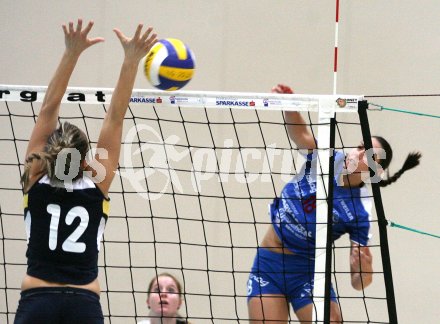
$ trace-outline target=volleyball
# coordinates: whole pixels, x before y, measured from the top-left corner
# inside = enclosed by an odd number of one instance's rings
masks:
[[[195,60],[194,55],[188,46],[179,39],[171,38],[159,40],[151,49],[144,58],[144,72],[149,82],[155,87],[162,90],[171,91],[177,90],[183,87],[192,79],[195,69]]]

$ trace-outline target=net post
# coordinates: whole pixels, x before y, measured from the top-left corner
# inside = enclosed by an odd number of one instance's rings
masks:
[[[378,224],[380,241],[380,245],[384,275],[385,287],[389,317],[390,324],[397,324],[398,322],[392,275],[387,233],[387,227],[388,223],[385,216],[379,184],[373,181],[371,184],[376,212],[378,220]],[[370,131],[367,112],[368,108],[368,103],[365,99],[359,102],[359,106],[358,111],[365,148],[367,150],[372,148],[371,132]],[[367,153],[367,161],[370,168],[370,175],[372,179],[376,173],[376,166],[372,156]]]
[[[330,177],[331,164],[331,156],[330,151],[332,146],[331,141],[331,120],[334,119],[335,113],[336,103],[333,97],[321,98],[319,103],[317,153],[317,169],[316,176],[321,175],[321,180],[317,179],[316,184],[316,235],[315,258],[313,293],[313,304],[312,323],[325,323],[326,296],[327,286],[328,283],[328,296],[330,291],[330,282],[327,283],[327,267],[329,261],[331,267],[331,247],[328,246],[328,235],[332,236],[328,227],[332,214],[332,204],[329,205],[332,199],[327,198],[333,178]],[[330,308],[330,301],[328,297],[328,306]]]
[[[325,289],[324,296],[325,300],[324,305],[324,323],[330,323],[331,301],[330,297],[331,287],[331,278],[332,256],[332,246],[333,238],[332,234],[333,222],[333,210],[334,170],[334,156],[336,119],[331,117],[330,123],[330,146],[329,169],[329,176],[327,202],[328,207],[327,218],[327,235],[326,254],[325,277]]]

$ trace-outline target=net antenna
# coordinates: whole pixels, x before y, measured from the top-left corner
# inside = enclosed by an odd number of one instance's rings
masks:
[[[336,7],[335,26],[334,47],[334,58],[333,79],[333,95],[337,94],[337,77],[338,57],[338,49],[339,29],[339,8],[340,8],[339,4],[339,0],[336,0]]]
[[[148,279],[161,272],[173,272],[183,281],[185,301],[183,315],[195,321],[247,320],[246,285],[252,259],[261,240],[260,229],[270,226],[270,219],[263,211],[297,171],[294,160],[297,150],[287,137],[283,111],[299,111],[316,116],[317,122],[309,122],[317,140],[317,199],[316,240],[313,303],[313,323],[326,323],[326,309],[330,304],[330,287],[331,275],[345,277],[347,271],[331,270],[333,258],[331,239],[332,209],[333,149],[347,150],[358,145],[346,143],[347,136],[341,128],[352,134],[352,128],[360,129],[359,122],[343,122],[356,117],[364,96],[344,95],[318,95],[184,91],[169,92],[134,89],[125,122],[120,165],[110,193],[112,199],[109,219],[100,255],[100,270],[104,313],[109,322],[118,323],[127,319],[138,319],[147,314],[145,303]],[[4,251],[0,262],[3,282],[0,288],[4,305],[0,310],[0,322],[12,323],[18,301],[21,278],[26,268],[25,251],[26,245],[25,232],[19,229],[24,217],[20,208],[21,190],[19,178],[22,173],[25,148],[47,87],[0,85],[0,118],[3,126],[0,132],[0,147],[4,153],[0,161],[0,173],[5,176],[0,182],[1,239]],[[107,88],[68,88],[64,99],[60,119],[81,123],[93,147],[97,141],[97,133],[114,90]],[[344,293],[338,280],[337,287],[341,307],[357,298],[364,307],[363,318],[356,323],[370,320],[373,307],[366,305],[371,301],[385,301],[387,297],[370,296],[365,293],[356,297]],[[338,128],[339,144],[334,140]],[[340,250],[348,251],[344,245]]]

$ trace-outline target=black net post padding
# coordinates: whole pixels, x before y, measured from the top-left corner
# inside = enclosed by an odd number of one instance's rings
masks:
[[[382,258],[382,263],[384,274],[385,287],[387,302],[389,317],[390,324],[398,324],[394,289],[393,284],[391,264],[387,233],[387,225],[388,223],[385,217],[379,183],[371,183],[375,207],[378,220],[378,225],[380,241],[380,246]],[[365,150],[372,149],[372,142],[367,113],[368,105],[368,101],[360,101],[358,110]],[[367,154],[368,164],[370,168],[370,174],[372,178],[376,173],[376,169],[373,157],[369,154]]]
[[[328,208],[327,217],[327,228],[326,251],[325,279],[324,302],[324,323],[330,323],[331,302],[330,295],[331,290],[332,262],[332,247],[333,239],[332,235],[333,223],[333,199],[334,177],[334,158],[335,152],[333,148],[335,147],[335,128],[336,122],[335,118],[331,118],[330,123],[330,141],[329,146],[331,151],[330,151],[328,183],[327,204]]]

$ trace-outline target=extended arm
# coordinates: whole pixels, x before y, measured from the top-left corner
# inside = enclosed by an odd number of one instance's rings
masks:
[[[312,150],[316,148],[316,143],[314,137],[302,116],[299,112],[291,111],[287,111],[283,114],[285,115],[286,125],[289,135],[296,145],[298,149],[305,149]],[[292,94],[293,92],[291,88],[283,84],[279,84],[272,88],[272,92],[277,93]]]
[[[97,145],[97,149],[104,149],[109,153],[107,157],[100,158],[99,153],[94,157],[104,166],[106,173],[103,181],[98,184],[102,192],[107,196],[110,186],[115,174],[119,159],[121,144],[123,121],[126,113],[133,88],[140,60],[145,56],[157,40],[155,34],[151,34],[153,28],[149,27],[143,34],[142,31],[143,25],[139,24],[133,37],[128,39],[119,29],[113,29],[119,39],[123,47],[125,55],[118,80],[106,115],[101,130]]]
[[[76,29],[71,21],[68,26],[62,25],[65,37],[65,45],[66,47],[60,62],[48,86],[41,108],[38,118],[32,132],[26,153],[26,158],[31,153],[41,152],[46,144],[48,138],[57,127],[57,123],[61,101],[79,57],[84,50],[97,43],[104,41],[101,37],[91,39],[87,37],[93,25],[92,21],[88,23],[87,27],[82,30],[82,20],[78,19]]]
[[[369,247],[365,246],[360,246],[356,243],[352,242],[351,246],[350,257],[351,284],[355,290],[361,290],[365,288],[371,284],[373,275],[372,260],[372,255]]]

